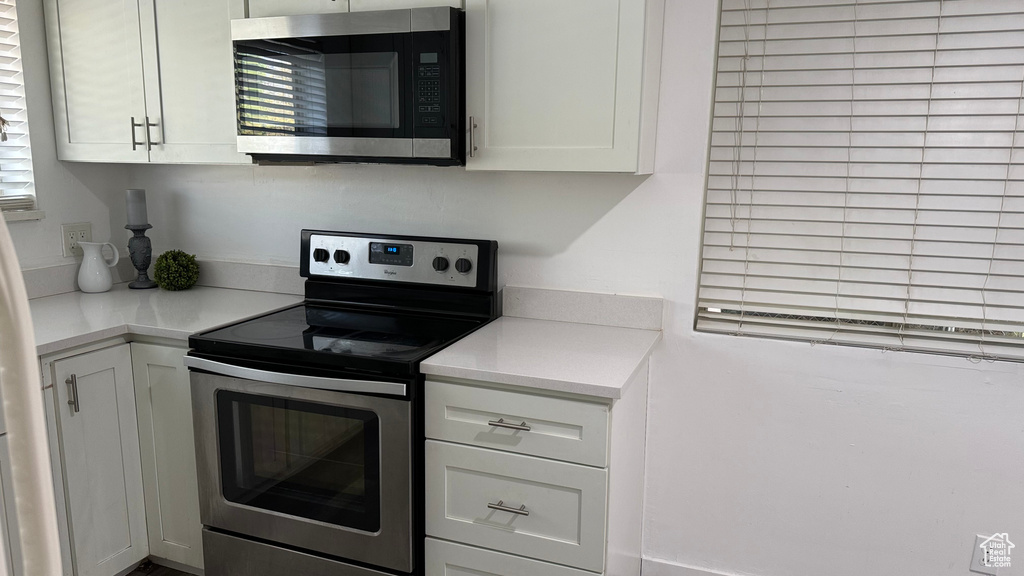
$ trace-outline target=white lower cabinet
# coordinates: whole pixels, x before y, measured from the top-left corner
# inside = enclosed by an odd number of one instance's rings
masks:
[[[189,375],[183,363],[186,348],[132,342],[131,347],[137,413],[150,555],[199,570],[203,570],[203,559],[195,455]]]
[[[75,576],[112,576],[143,560],[149,553],[146,537],[146,521],[130,348],[127,343],[52,361],[52,382],[65,494],[70,542]]]
[[[162,559],[174,567],[202,573],[203,563],[189,377],[183,362],[185,347],[124,341],[119,338],[41,357],[43,385],[64,576],[116,576],[150,556],[159,563]],[[8,495],[5,443],[0,442],[0,488]],[[18,559],[15,541],[15,567]]]
[[[607,482],[606,470],[472,447],[428,440],[426,444],[426,533],[438,537],[599,572],[604,569],[605,521]]]
[[[594,576],[593,573],[539,561],[431,538],[426,538],[425,557],[426,574],[433,576]]]
[[[540,390],[482,382],[432,378],[425,383],[425,474],[426,576],[581,576],[588,575],[639,576],[646,421],[647,371],[645,365],[626,387],[622,398],[616,400],[551,393]]]

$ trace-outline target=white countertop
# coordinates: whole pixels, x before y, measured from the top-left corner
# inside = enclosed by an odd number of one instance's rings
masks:
[[[35,334],[37,353],[41,355],[119,335],[132,334],[186,340],[189,335],[195,332],[300,302],[301,296],[198,286],[184,291],[171,292],[160,289],[132,290],[123,283],[114,286],[109,292],[94,294],[73,292],[31,300],[30,305]]]
[[[661,337],[660,331],[503,316],[422,362],[421,371],[426,374],[490,382],[613,399],[618,399]],[[30,300],[38,355],[42,355],[108,338],[129,334],[185,340],[192,333],[300,302],[301,296],[199,286],[179,293],[161,290],[131,290],[123,283],[114,286],[110,292],[95,294],[74,292]]]
[[[501,317],[422,362],[421,371],[426,374],[490,382],[615,399],[620,398],[625,388],[662,336],[659,331],[511,317]]]

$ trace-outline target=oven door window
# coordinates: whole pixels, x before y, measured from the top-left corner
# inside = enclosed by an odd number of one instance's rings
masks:
[[[234,41],[236,94],[239,135],[392,138],[411,137],[411,88],[406,80],[411,77],[411,34],[382,34],[332,37]]]
[[[371,411],[220,390],[216,395],[223,497],[230,502],[375,533],[380,527],[380,489],[379,418]]]

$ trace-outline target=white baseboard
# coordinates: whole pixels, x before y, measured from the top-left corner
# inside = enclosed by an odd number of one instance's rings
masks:
[[[664,560],[649,558],[643,558],[641,576],[738,576],[732,574],[708,570],[679,564]]]

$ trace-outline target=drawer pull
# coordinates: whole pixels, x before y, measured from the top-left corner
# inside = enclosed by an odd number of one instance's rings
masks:
[[[503,418],[496,420],[492,420],[488,422],[489,425],[495,427],[499,427],[523,431],[530,431],[531,427],[527,425],[525,421],[520,424],[513,424],[504,422]]]
[[[514,508],[503,505],[503,501],[499,500],[497,504],[490,503],[486,504],[489,509],[512,513],[513,514],[525,516],[529,516],[529,511],[526,510],[525,503],[519,508]]]

